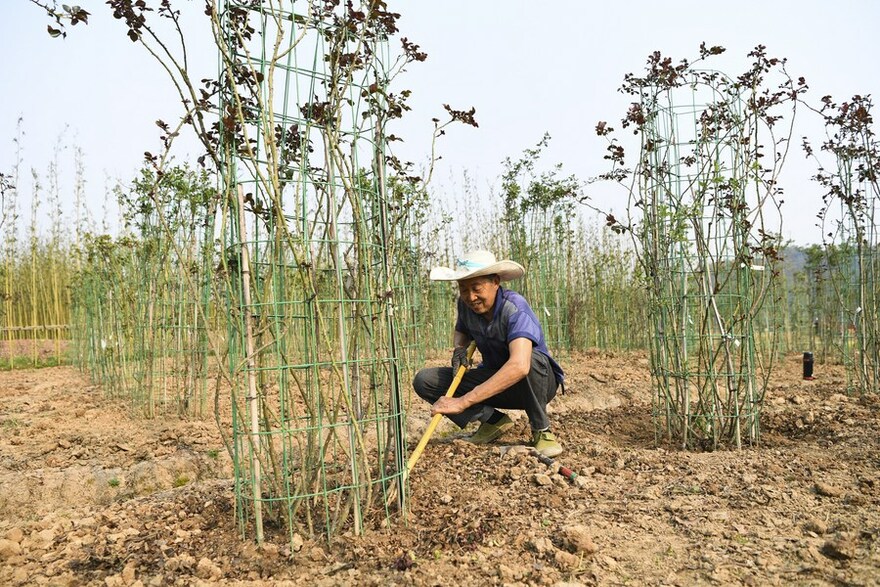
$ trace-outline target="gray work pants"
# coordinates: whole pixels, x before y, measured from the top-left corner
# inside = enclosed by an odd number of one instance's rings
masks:
[[[484,401],[469,408],[460,414],[446,416],[462,429],[470,422],[478,419],[483,420],[491,414],[492,410],[485,407],[505,409],[517,409],[526,411],[532,430],[546,430],[550,425],[546,410],[547,403],[556,395],[557,383],[547,356],[533,349],[529,374],[523,379],[504,391]],[[422,368],[416,375],[413,381],[413,387],[419,397],[432,404],[447,393],[454,377],[451,367]],[[454,395],[458,397],[467,393],[490,378],[498,370],[483,368],[472,368],[466,372]]]

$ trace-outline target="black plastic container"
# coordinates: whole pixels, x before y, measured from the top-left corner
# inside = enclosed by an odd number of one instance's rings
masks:
[[[808,380],[813,379],[813,375],[814,359],[812,352],[803,352],[803,379]]]

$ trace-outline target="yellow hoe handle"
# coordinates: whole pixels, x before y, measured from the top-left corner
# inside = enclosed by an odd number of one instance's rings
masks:
[[[432,418],[426,430],[418,444],[408,460],[406,468],[406,475],[410,472],[420,457],[424,449],[441,419],[443,414],[435,414]],[[467,369],[466,365],[461,365],[444,397],[449,397],[453,396]],[[469,364],[476,349],[476,342],[472,341],[468,347],[467,352],[467,359]]]

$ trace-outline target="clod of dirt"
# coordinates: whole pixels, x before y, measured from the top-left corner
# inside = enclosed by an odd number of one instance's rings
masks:
[[[4,560],[21,554],[21,545],[17,542],[7,539],[0,539],[0,559]]]
[[[309,551],[309,558],[314,562],[318,562],[326,560],[326,554],[323,548],[317,546],[313,546]]]
[[[552,484],[552,480],[549,475],[543,474],[535,474],[532,478],[533,483],[539,486],[547,486]]]
[[[804,530],[808,532],[812,532],[818,535],[822,535],[828,532],[828,527],[826,523],[820,520],[816,519],[812,519],[804,524]]]
[[[130,561],[123,569],[121,576],[122,579],[125,584],[128,585],[132,584],[135,580],[136,576],[136,568],[134,563]]]
[[[531,447],[520,445],[513,445],[515,446],[499,447],[497,450],[503,460],[510,460],[522,455],[527,455],[531,452]]]
[[[590,531],[586,526],[580,525],[572,525],[561,528],[560,534],[564,545],[569,551],[575,553],[592,554],[596,552],[597,548],[592,540]]]
[[[555,547],[549,539],[545,537],[539,537],[531,540],[531,546],[537,553],[542,554],[555,551],[556,549]]]
[[[820,551],[825,556],[835,560],[849,560],[855,557],[856,546],[853,539],[846,537],[842,537],[825,542]]]
[[[392,566],[395,570],[400,571],[405,571],[411,568],[416,564],[408,552],[405,552],[395,559]]]
[[[28,581],[30,577],[30,573],[28,568],[23,567],[19,567],[13,574],[12,580],[13,584],[18,585],[23,585]]]
[[[165,569],[168,571],[173,572],[191,569],[196,566],[196,562],[195,558],[188,554],[184,553],[175,557],[171,557],[165,561]]]
[[[567,570],[575,570],[579,565],[581,560],[579,556],[562,550],[557,550],[554,555],[554,560],[560,568]]]
[[[259,552],[261,552],[266,559],[271,560],[278,558],[280,553],[280,549],[278,545],[269,542],[265,542],[258,547]]]
[[[815,483],[815,490],[817,494],[828,497],[840,497],[843,493],[842,489],[833,486],[820,481]]]
[[[211,560],[206,557],[202,557],[197,564],[196,569],[196,576],[206,580],[210,579],[215,581],[219,579],[223,576],[223,573],[219,566],[217,565]]]
[[[498,576],[502,581],[507,582],[515,580],[515,573],[511,568],[501,563],[498,567]]]

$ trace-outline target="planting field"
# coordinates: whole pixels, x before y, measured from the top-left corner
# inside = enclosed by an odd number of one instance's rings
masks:
[[[559,462],[580,473],[580,483],[571,484],[526,455],[501,456],[501,444],[479,448],[457,438],[453,427],[442,425],[411,476],[409,521],[391,529],[372,528],[362,538],[345,533],[328,543],[288,537],[267,526],[267,544],[260,549],[241,539],[234,518],[231,464],[213,421],[130,419],[125,405],[103,397],[102,391],[71,367],[0,372],[0,584],[103,585],[278,584],[305,585],[661,584],[665,585],[726,584],[874,585],[880,582],[880,443],[877,432],[879,398],[845,396],[842,369],[817,364],[817,380],[801,382],[799,357],[785,358],[769,384],[761,448],[699,453],[654,447],[646,357],[640,354],[614,355],[593,352],[562,359],[569,373],[568,392],[551,402],[553,426],[567,448]],[[412,447],[428,419],[426,407],[412,403],[408,431]],[[502,439],[506,445],[526,440],[528,424],[520,413],[515,430]]]

